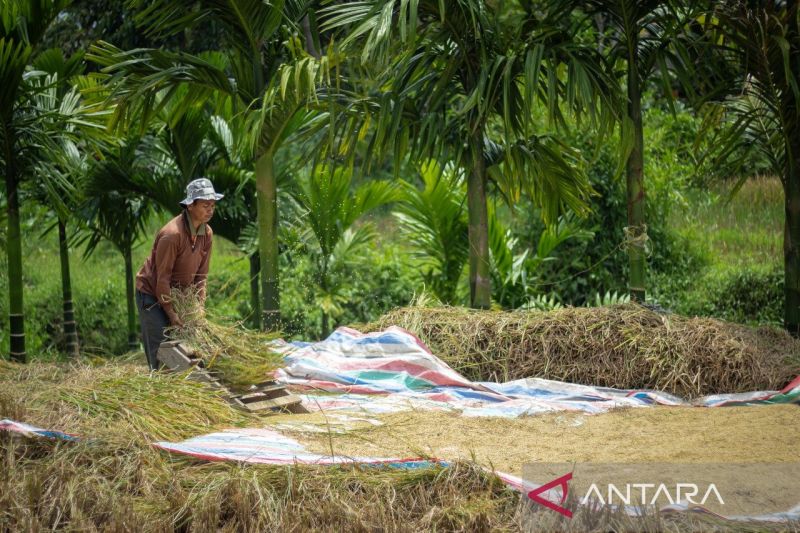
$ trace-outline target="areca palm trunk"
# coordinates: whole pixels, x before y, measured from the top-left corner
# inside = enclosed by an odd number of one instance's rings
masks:
[[[646,268],[645,240],[646,236],[645,215],[645,193],[643,171],[644,164],[643,147],[643,130],[641,104],[641,84],[638,67],[638,38],[636,32],[631,32],[628,42],[627,75],[627,115],[633,129],[633,146],[627,160],[626,170],[627,192],[627,206],[629,273],[628,285],[631,299],[640,302],[645,302]]]
[[[277,186],[274,171],[274,163],[272,151],[267,151],[256,162],[257,213],[258,219],[261,295],[261,327],[265,330],[271,330],[277,327],[280,320],[278,274],[277,196]]]
[[[800,121],[798,117],[800,105],[793,90],[784,90],[781,96],[783,101],[781,106],[785,115],[786,133],[786,167],[783,181],[785,206],[784,255],[785,280],[784,285],[784,327],[794,337],[800,337]],[[795,80],[800,79],[800,66],[798,62],[800,51],[796,44],[799,40],[797,23],[787,25],[787,42],[795,44],[790,49],[789,74]],[[788,20],[796,22],[798,7],[795,2],[790,7]]]
[[[261,325],[261,304],[259,296],[260,272],[260,254],[257,251],[249,256],[250,282],[251,310],[251,314],[249,318],[252,327],[260,329]]]
[[[134,296],[134,286],[131,247],[127,246],[123,251],[125,266],[125,277],[128,323],[128,350],[136,350],[139,346],[139,336],[137,328],[136,311]]]
[[[23,303],[22,257],[18,190],[14,156],[11,147],[12,143],[6,132],[5,156],[6,170],[7,218],[8,227],[7,248],[9,295],[10,347],[9,354],[11,359],[22,363],[26,362]]]
[[[487,182],[486,167],[483,151],[483,128],[476,128],[477,133],[473,134],[471,150],[472,164],[468,174],[467,185],[468,207],[469,276],[470,294],[470,307],[480,309],[488,309],[490,305],[491,294],[489,250],[488,245],[488,216],[486,200],[486,186]]]
[[[795,141],[793,160],[788,166],[784,178],[785,208],[784,253],[785,283],[784,288],[784,325],[786,330],[795,337],[800,337],[800,174],[797,167],[800,155],[800,145]]]
[[[321,339],[326,339],[330,333],[330,320],[329,313],[324,309],[322,309],[321,318]],[[328,293],[329,286],[327,260],[323,259],[323,263],[320,278],[320,286],[324,294]]]
[[[59,246],[61,266],[62,291],[63,307],[63,327],[66,340],[67,354],[74,357],[79,356],[79,344],[72,300],[71,283],[68,248],[65,222],[59,218],[58,229],[59,227]]]

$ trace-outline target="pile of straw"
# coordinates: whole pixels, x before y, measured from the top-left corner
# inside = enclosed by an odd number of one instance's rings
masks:
[[[0,531],[52,530],[170,531],[369,530],[481,530],[518,528],[520,496],[473,464],[410,470],[375,467],[305,467],[208,463],[160,451],[149,444],[157,440],[178,440],[232,426],[262,426],[264,421],[233,409],[206,386],[183,379],[180,375],[149,374],[142,365],[124,362],[99,364],[0,364],[0,418],[11,418],[42,427],[78,434],[83,439],[69,442],[24,438],[0,431]]]
[[[270,348],[269,343],[278,337],[277,333],[265,333],[246,329],[240,325],[225,325],[215,320],[208,320],[196,290],[189,289],[184,291],[173,289],[171,296],[173,307],[185,323],[182,328],[168,328],[167,333],[170,338],[183,341],[193,347],[202,358],[205,368],[214,373],[231,389],[240,391],[245,390],[251,385],[266,381],[282,363],[282,356],[276,353]]]
[[[218,428],[256,424],[260,419],[235,409],[223,398],[221,393],[203,384],[185,379],[183,375],[149,372],[142,364],[102,362],[98,364],[76,363],[66,364],[32,363],[27,365],[7,364],[0,366],[0,418],[10,418],[45,428],[83,435],[89,435],[122,445],[133,442],[148,443],[154,440],[183,439]]]
[[[752,328],[709,318],[688,318],[672,314],[664,315],[634,304],[593,308],[567,308],[546,312],[515,312],[479,311],[446,307],[409,307],[396,310],[365,326],[368,331],[396,325],[415,333],[440,357],[458,371],[473,380],[505,381],[522,378],[539,377],[583,384],[623,388],[651,388],[687,397],[718,393],[779,389],[800,373],[800,343],[783,331],[772,328]]]
[[[236,531],[307,530],[464,531],[515,530],[546,531],[568,529],[635,530],[642,525],[619,514],[612,516],[619,526],[593,524],[594,516],[553,523],[555,513],[537,506],[470,461],[449,466],[407,470],[376,467],[328,467],[278,466],[203,462],[157,450],[148,444],[156,439],[179,439],[235,424],[259,425],[257,421],[233,410],[210,391],[174,375],[147,374],[142,366],[125,362],[96,365],[0,364],[0,416],[82,435],[79,441],[28,439],[0,432],[0,531],[68,530],[73,531]],[[646,527],[654,531],[706,531],[715,527],[705,516],[653,516]],[[798,525],[779,524],[779,529],[798,531]]]

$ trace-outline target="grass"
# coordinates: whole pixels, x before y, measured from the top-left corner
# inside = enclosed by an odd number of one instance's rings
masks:
[[[383,530],[406,531],[433,529],[462,531],[518,529],[520,496],[472,463],[413,470],[383,468],[244,465],[202,462],[156,450],[149,443],[162,439],[174,441],[228,427],[264,425],[266,419],[234,410],[211,389],[177,375],[149,374],[143,365],[122,361],[96,364],[0,363],[0,416],[80,435],[78,442],[23,439],[0,432],[0,531],[44,529],[154,531],[179,530],[193,531],[336,530]]]
[[[676,245],[685,247],[687,252],[678,264],[671,264],[663,271],[650,272],[651,289],[648,295],[662,305],[684,315],[714,317],[744,324],[781,326],[783,319],[783,192],[780,180],[773,177],[759,177],[747,180],[736,195],[730,196],[732,184],[718,185],[707,191],[689,192],[687,208],[672,211],[670,226],[679,238]]]
[[[746,181],[738,193],[731,197],[732,184],[718,185],[708,192],[691,192],[687,208],[675,213],[669,224],[681,235],[687,237],[696,248],[714,267],[731,269],[743,266],[758,266],[781,263],[784,219],[782,185],[777,177],[760,177]]]
[[[203,462],[154,449],[149,443],[159,439],[175,440],[236,425],[260,426],[269,421],[234,411],[208,388],[173,375],[149,375],[143,366],[121,360],[96,364],[0,363],[0,418],[13,418],[37,425],[77,433],[83,438],[71,442],[21,438],[0,432],[0,531],[37,530],[108,531],[305,531],[309,530],[338,531],[529,531],[642,530],[642,523],[606,509],[595,515],[583,510],[569,523],[537,506],[471,461],[411,470],[346,465],[337,467],[285,466]],[[654,515],[647,518],[648,531],[709,531],[722,525],[707,517],[686,515],[670,516]],[[767,526],[761,524],[733,530],[765,531]],[[798,531],[796,525],[781,524],[779,530]]]

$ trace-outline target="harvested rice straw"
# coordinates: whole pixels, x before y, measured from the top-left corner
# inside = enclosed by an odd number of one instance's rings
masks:
[[[184,341],[193,346],[202,359],[206,368],[219,374],[221,381],[234,390],[244,390],[252,385],[266,380],[281,365],[282,357],[271,350],[268,343],[278,337],[276,333],[268,334],[248,330],[239,325],[229,326],[207,319],[199,298],[197,290],[191,288],[183,291],[174,289],[171,294],[172,303],[177,313],[184,321],[184,326],[178,329],[170,328],[166,331],[170,338]]]
[[[220,392],[176,374],[150,373],[139,364],[119,364],[115,362],[99,366],[89,366],[81,363],[65,364],[32,363],[26,366],[34,370],[13,375],[0,374],[0,418],[8,417],[35,425],[81,435],[90,435],[114,442],[151,442],[155,440],[171,440],[187,438],[214,429],[256,423],[257,419],[235,409],[222,397]],[[58,380],[41,379],[48,375],[58,375]]]
[[[448,307],[408,307],[393,311],[365,327],[369,331],[396,325],[415,333],[442,359],[470,379],[500,381],[537,377],[591,385],[625,388],[652,388],[687,397],[718,393],[779,389],[800,373],[800,341],[793,339],[784,331],[773,328],[753,328],[709,318],[688,318],[673,314],[663,315],[635,304],[593,308],[567,308],[546,312],[533,311],[523,312],[480,311]]]

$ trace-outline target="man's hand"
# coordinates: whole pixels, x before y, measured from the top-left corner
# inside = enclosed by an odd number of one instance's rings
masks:
[[[171,326],[173,327],[180,328],[184,327],[184,322],[175,314],[173,314],[173,315],[168,318],[170,318]]]

